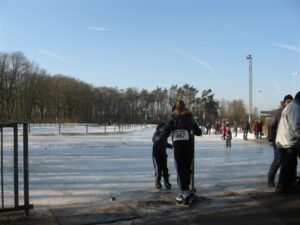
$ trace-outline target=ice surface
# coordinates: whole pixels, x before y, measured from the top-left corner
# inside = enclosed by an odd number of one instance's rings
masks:
[[[108,195],[125,195],[129,192],[143,190],[154,190],[154,173],[152,159],[152,136],[156,126],[149,125],[147,127],[131,130],[126,133],[101,135],[97,134],[91,135],[80,134],[64,135],[53,134],[49,135],[43,135],[50,132],[45,128],[39,127],[43,132],[33,132],[29,135],[30,192],[30,201],[37,207],[49,207],[70,204],[91,202],[99,200]],[[268,168],[273,158],[273,149],[265,143],[258,143],[251,141],[246,141],[233,137],[231,150],[226,150],[224,141],[217,135],[212,134],[201,137],[196,137],[195,182],[198,193],[209,193],[265,186]],[[11,133],[6,133],[4,137],[5,191],[5,203],[10,205],[13,201],[12,138]],[[175,195],[177,191],[176,175],[172,150],[168,150],[168,164]],[[22,185],[22,172],[20,168],[20,182]],[[18,158],[22,163],[22,155]]]

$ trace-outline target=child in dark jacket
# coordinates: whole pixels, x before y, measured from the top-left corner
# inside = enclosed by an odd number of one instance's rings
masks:
[[[152,139],[153,143],[153,150],[152,154],[153,162],[155,173],[155,185],[157,189],[162,189],[161,178],[163,176],[165,188],[167,189],[171,189],[171,184],[169,181],[169,174],[167,164],[167,160],[168,154],[167,156],[166,149],[169,148],[173,149],[173,146],[166,141],[162,143],[155,143],[155,141],[160,134],[161,134],[164,124],[165,123],[160,123],[157,127]]]
[[[225,138],[226,142],[226,148],[230,148],[229,149],[231,148],[231,144],[232,134],[230,130],[230,128],[228,125],[226,128]]]

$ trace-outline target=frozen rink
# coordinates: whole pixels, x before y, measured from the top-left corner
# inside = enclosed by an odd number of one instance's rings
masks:
[[[37,207],[49,207],[92,202],[113,196],[119,196],[138,191],[157,191],[154,187],[154,173],[152,161],[152,136],[156,126],[149,126],[145,128],[123,134],[95,135],[29,135],[30,195],[30,202]],[[196,138],[195,179],[195,185],[199,194],[213,194],[228,191],[262,187],[266,187],[267,172],[273,157],[273,149],[266,143],[259,143],[233,138],[231,150],[226,150],[224,141],[217,135],[212,134]],[[13,188],[12,179],[13,174],[12,167],[12,145],[11,136],[6,136],[4,140],[5,186],[6,204],[12,203]],[[170,180],[173,186],[174,197],[177,192],[176,176],[172,150],[168,149],[169,160],[168,164],[171,176]]]

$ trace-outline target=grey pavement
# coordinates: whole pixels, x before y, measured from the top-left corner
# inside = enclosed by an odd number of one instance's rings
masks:
[[[22,212],[18,212],[1,214],[0,221],[0,225],[78,225],[111,224],[115,225],[144,224],[151,224],[166,225],[170,224],[189,225],[203,224],[208,225],[223,225],[227,224],[236,225],[284,225],[282,224],[293,225],[300,224],[300,207],[299,194],[278,194],[269,189],[264,189],[241,192],[228,192],[217,195],[205,195],[199,197],[191,207],[185,208],[176,205],[174,199],[175,195],[174,191],[153,191],[153,190],[131,193],[127,193],[127,197],[117,196],[115,201],[111,201],[107,196],[107,199],[97,203],[89,204],[75,205],[51,209],[33,209],[28,219],[25,219]]]

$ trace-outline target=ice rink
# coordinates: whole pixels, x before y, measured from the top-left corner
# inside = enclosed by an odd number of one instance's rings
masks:
[[[152,159],[152,136],[156,126],[149,126],[122,134],[92,135],[79,134],[69,135],[36,135],[29,135],[30,195],[30,202],[37,207],[49,207],[98,201],[108,196],[125,195],[132,192],[145,190],[156,191],[154,187],[154,173]],[[220,136],[212,134],[196,138],[195,149],[196,153],[195,164],[195,185],[199,194],[212,194],[227,191],[265,187],[267,178],[267,172],[273,157],[273,149],[266,143],[260,143],[233,138],[231,150],[226,150],[225,143]],[[13,189],[12,146],[11,136],[7,135],[4,140],[5,190],[5,200],[6,204],[12,203]],[[168,164],[171,176],[170,178],[175,196],[177,192],[176,176],[172,150],[168,149]]]

